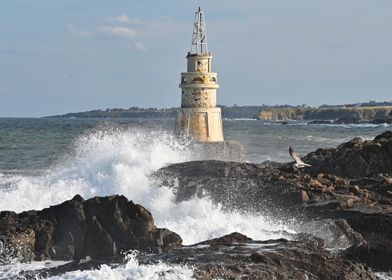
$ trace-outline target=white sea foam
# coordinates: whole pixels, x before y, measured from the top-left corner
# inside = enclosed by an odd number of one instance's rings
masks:
[[[55,276],[47,279],[54,280],[66,279],[89,280],[97,280],[103,279],[124,280],[122,279],[143,280],[147,279],[156,280],[182,280],[193,279],[193,268],[186,265],[169,265],[164,263],[160,263],[147,265],[139,264],[136,259],[135,255],[131,255],[128,259],[125,265],[123,265],[113,268],[107,265],[102,265],[99,269],[86,271],[79,271],[69,272],[59,276]]]
[[[241,214],[234,210],[230,212],[222,210],[220,206],[214,204],[207,198],[196,198],[179,203],[175,203],[173,191],[168,187],[159,187],[149,180],[149,176],[152,172],[170,163],[192,160],[192,154],[182,145],[176,141],[173,135],[163,131],[134,129],[127,130],[119,129],[101,129],[82,136],[75,143],[69,154],[58,164],[42,176],[7,176],[6,180],[0,179],[0,210],[12,210],[18,212],[30,209],[41,209],[71,199],[74,195],[79,194],[86,199],[97,195],[102,196],[116,194],[122,194],[135,202],[144,206],[152,212],[156,224],[160,227],[166,227],[180,234],[186,245],[237,231],[257,239],[281,238],[281,231],[289,229],[282,224],[272,222],[266,217],[253,214]]]
[[[382,280],[392,280],[392,272],[377,272],[379,273],[374,273]]]
[[[55,267],[64,264],[68,262],[60,261],[52,261],[38,262],[34,261],[32,262],[22,263],[16,260],[15,260],[9,264],[1,266],[0,267],[0,279],[7,279],[18,276],[19,273],[29,271],[33,271],[41,269]]]
[[[64,274],[47,278],[46,279],[56,280],[65,279],[92,280],[111,279],[116,280],[129,279],[140,280],[144,279],[171,280],[179,280],[192,279],[194,271],[193,268],[187,265],[171,265],[163,263],[151,264],[147,265],[139,264],[136,258],[136,253],[130,253],[127,257],[125,264],[114,267],[107,265],[102,265],[100,268],[92,270],[78,271],[68,272]],[[57,261],[52,261],[50,262],[33,262],[25,263],[15,262],[9,265],[0,266],[0,279],[7,279],[17,277],[24,279],[25,274],[33,275],[38,270],[54,267],[65,264],[67,262]],[[38,275],[35,275],[35,279],[45,279],[38,276]]]
[[[258,121],[258,119],[252,118],[225,118],[222,120],[227,121]]]
[[[311,124],[309,125],[318,126],[324,126],[335,127],[339,127],[351,129],[372,128],[384,128],[391,127],[392,125],[387,123],[374,124],[368,123],[361,123],[359,124]]]

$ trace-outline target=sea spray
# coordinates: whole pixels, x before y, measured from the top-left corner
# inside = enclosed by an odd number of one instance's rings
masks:
[[[81,194],[85,199],[96,195],[129,194],[129,198],[135,200],[147,193],[150,187],[148,177],[150,173],[164,165],[173,162],[179,162],[188,160],[187,152],[175,141],[173,136],[162,131],[130,128],[131,129],[111,128],[104,127],[85,134],[79,137],[69,151],[60,161],[41,176],[10,175],[0,179],[0,210],[6,210],[21,211],[31,209],[41,209],[71,198],[76,194]]]
[[[12,278],[19,279],[35,279],[39,280],[43,279],[58,280],[62,279],[85,280],[97,280],[104,279],[123,280],[127,279],[142,280],[146,279],[157,280],[184,280],[193,279],[194,269],[193,267],[186,265],[167,264],[159,262],[155,264],[139,264],[137,257],[137,252],[132,252],[126,256],[126,257],[122,265],[101,265],[98,269],[68,272],[61,275],[44,278],[39,275],[39,271],[66,264],[68,262],[60,261],[53,261],[21,263],[16,261],[8,265],[0,266],[0,279],[8,279]]]
[[[76,140],[69,154],[64,156],[63,160],[49,170],[46,174],[39,176],[27,176],[19,175],[6,180],[7,187],[3,185],[2,177],[0,181],[0,210],[12,210],[18,212],[30,209],[41,209],[71,199],[74,195],[79,194],[86,199],[95,196],[102,196],[120,194],[144,206],[151,211],[158,227],[166,227],[180,234],[186,244],[190,244],[236,231],[257,239],[277,238],[282,236],[282,231],[287,230],[284,225],[271,222],[268,218],[255,214],[245,214],[234,211],[225,211],[218,205],[213,204],[208,198],[194,198],[190,200],[176,203],[174,194],[170,187],[157,186],[150,179],[151,173],[168,164],[192,160],[192,153],[187,149],[187,145],[176,140],[172,134],[154,129],[126,128],[106,128],[95,130],[80,137]]]
[[[55,280],[65,279],[80,280],[106,279],[119,280],[123,280],[127,279],[140,280],[148,279],[155,280],[184,280],[193,279],[194,270],[192,267],[185,265],[171,265],[159,262],[160,263],[144,265],[138,262],[136,258],[136,254],[134,253],[128,255],[125,264],[116,267],[112,267],[108,265],[102,265],[99,269],[84,271],[78,271],[68,272],[62,275],[48,278],[46,279]]]

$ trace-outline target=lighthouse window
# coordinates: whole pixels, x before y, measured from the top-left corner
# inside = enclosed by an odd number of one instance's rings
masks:
[[[203,82],[203,79],[201,77],[197,77],[193,79],[193,82]]]

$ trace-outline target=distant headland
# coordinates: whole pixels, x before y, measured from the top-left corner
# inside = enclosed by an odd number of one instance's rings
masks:
[[[149,108],[131,107],[128,109],[114,108],[103,110],[93,110],[84,112],[68,113],[63,115],[49,116],[46,118],[176,118],[178,112],[180,108],[166,108],[162,109],[158,108]],[[223,118],[255,118],[261,110],[269,109],[274,108],[284,108],[288,106],[293,108],[297,107],[287,105],[277,106],[269,106],[265,105],[257,106],[229,106],[219,105],[222,110],[222,114]]]
[[[392,102],[369,102],[367,103],[336,105],[324,105],[317,107],[309,107],[305,106],[299,107],[273,108],[260,110],[256,118],[263,120],[282,121],[293,120],[307,120],[312,121],[309,123],[322,124],[348,124],[371,123],[377,124],[382,123],[392,123]]]
[[[324,123],[359,123],[363,122],[382,123],[392,123],[392,101],[377,102],[373,101],[351,104],[331,105],[323,105],[316,107],[312,107],[305,105],[277,105],[239,106],[235,105],[231,106],[220,105],[223,118],[256,119],[274,121],[301,120],[306,120]],[[117,108],[102,110],[94,110],[82,112],[70,113],[62,115],[49,116],[45,118],[176,118],[179,108],[152,108],[131,107],[127,109]]]

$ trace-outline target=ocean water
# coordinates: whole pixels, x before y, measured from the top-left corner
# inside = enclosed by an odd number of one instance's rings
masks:
[[[186,244],[190,244],[237,231],[256,239],[262,240],[282,237],[287,232],[295,232],[294,227],[287,221],[274,217],[261,216],[254,213],[240,213],[234,209],[225,212],[220,205],[213,204],[208,198],[196,198],[179,203],[174,203],[174,195],[170,188],[160,186],[149,178],[150,174],[160,168],[169,164],[192,160],[193,156],[185,143],[176,139],[173,134],[174,119],[0,119],[0,210],[10,210],[18,212],[30,209],[41,209],[64,201],[79,193],[85,199],[98,195],[122,194],[151,211],[158,227],[166,227],[180,234]],[[320,147],[333,147],[356,136],[371,140],[376,135],[392,128],[386,125],[310,125],[303,122],[290,122],[284,125],[279,123],[242,119],[225,119],[224,126],[226,139],[236,140],[245,145],[247,162],[261,162],[266,160],[289,161],[288,147],[292,146],[299,154],[305,154]],[[132,254],[125,265],[115,268],[103,265],[99,270],[67,273],[58,279],[190,279],[193,270],[191,267],[160,264],[149,266],[139,265]],[[34,270],[45,264],[41,262],[26,264],[15,261],[12,265],[0,266],[0,279],[15,275],[22,270]]]

